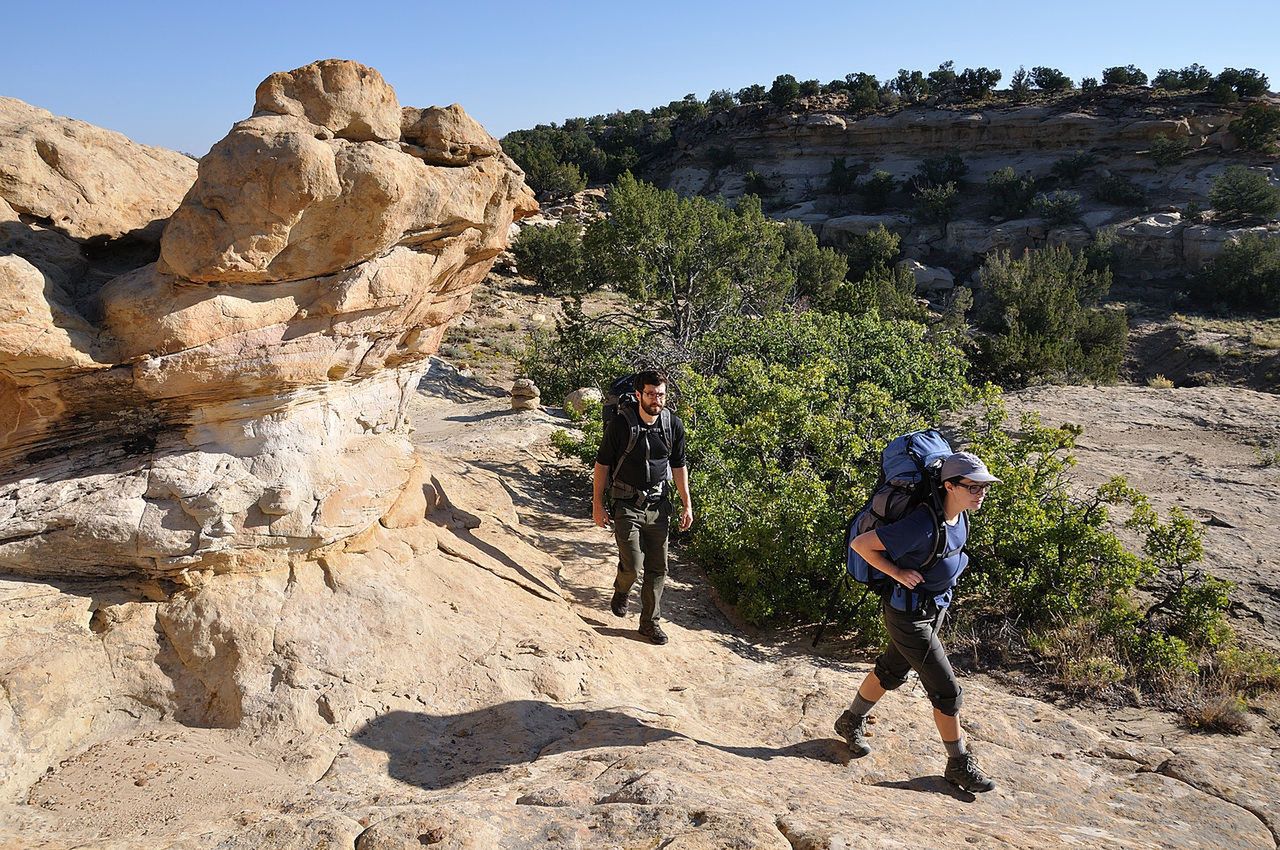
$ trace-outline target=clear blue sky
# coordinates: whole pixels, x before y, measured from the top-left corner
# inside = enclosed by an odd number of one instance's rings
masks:
[[[568,117],[663,104],[688,94],[770,83],[779,72],[826,82],[857,70],[892,76],[899,67],[929,71],[948,58],[962,67],[983,65],[1003,70],[1005,85],[1017,66],[1055,66],[1077,80],[1111,65],[1134,63],[1147,72],[1199,62],[1215,73],[1225,66],[1259,68],[1280,90],[1280,3],[1236,0],[1137,2],[1079,0],[1021,3],[819,0],[789,4],[748,0],[623,3],[534,1],[481,3],[241,2],[5,2],[6,45],[0,56],[0,94],[122,132],[138,141],[201,154],[251,111],[255,87],[266,75],[328,57],[351,58],[376,67],[394,87],[403,106],[460,103],[495,135]]]

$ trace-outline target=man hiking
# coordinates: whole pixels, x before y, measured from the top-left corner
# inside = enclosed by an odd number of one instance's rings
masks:
[[[619,553],[619,563],[610,608],[617,617],[627,615],[627,597],[639,571],[643,570],[639,633],[655,644],[664,645],[668,639],[660,626],[662,593],[667,572],[667,546],[672,507],[669,482],[674,482],[683,506],[678,528],[682,531],[692,526],[693,518],[685,461],[686,443],[684,425],[674,413],[666,409],[667,387],[666,377],[653,369],[639,372],[633,379],[634,401],[625,397],[618,402],[618,413],[607,425],[593,469],[593,521],[602,529],[612,522]],[[610,512],[606,512],[606,494],[610,502]]]
[[[866,717],[885,693],[902,685],[914,668],[933,706],[933,717],[948,756],[944,778],[967,792],[984,792],[995,788],[995,782],[981,771],[972,753],[968,751],[958,716],[963,693],[938,635],[957,582],[969,562],[963,550],[969,533],[968,512],[980,509],[989,488],[999,481],[976,455],[966,452],[951,453],[941,464],[942,500],[941,525],[936,525],[927,505],[921,505],[899,520],[861,533],[851,542],[851,548],[877,570],[892,579],[891,591],[885,595],[881,606],[890,644],[860,685],[854,703],[835,722],[835,731],[847,740],[852,756],[859,757],[871,752],[865,736]],[[921,572],[931,553],[941,553],[928,569]],[[945,534],[945,545],[936,549],[938,534]]]

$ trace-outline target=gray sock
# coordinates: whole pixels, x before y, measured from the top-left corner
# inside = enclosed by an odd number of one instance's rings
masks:
[[[965,755],[967,753],[967,749],[964,737],[954,741],[943,741],[948,756],[953,758]]]
[[[867,700],[858,693],[850,708],[851,713],[858,716],[866,716],[874,707],[876,703]]]

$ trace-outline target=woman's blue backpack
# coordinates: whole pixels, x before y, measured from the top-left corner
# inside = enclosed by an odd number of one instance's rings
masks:
[[[937,430],[927,429],[907,433],[891,441],[882,452],[879,480],[867,502],[849,524],[844,541],[847,573],[855,580],[878,592],[886,592],[892,588],[892,583],[887,576],[876,569],[851,548],[852,541],[860,534],[872,529],[898,521],[920,505],[926,505],[935,525],[935,550],[918,569],[923,573],[937,561],[946,543],[946,535],[941,533],[942,507],[940,468],[944,460],[954,452]]]

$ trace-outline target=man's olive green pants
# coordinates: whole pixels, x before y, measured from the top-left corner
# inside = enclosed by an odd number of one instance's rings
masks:
[[[616,593],[627,593],[636,580],[638,571],[643,570],[643,581],[641,589],[641,625],[651,624],[661,619],[661,600],[667,572],[667,548],[671,509],[671,501],[664,497],[658,504],[647,508],[619,501],[613,505],[613,525],[620,558],[614,588]]]

